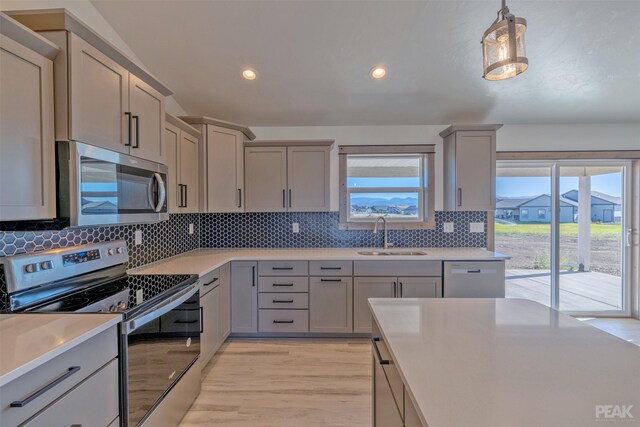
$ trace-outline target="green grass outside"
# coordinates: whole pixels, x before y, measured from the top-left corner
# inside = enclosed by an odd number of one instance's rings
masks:
[[[550,234],[550,224],[526,223],[520,223],[516,225],[509,225],[495,222],[495,236],[544,236],[548,237]],[[620,224],[594,224],[591,224],[591,235],[593,240],[615,239],[619,239],[621,235],[621,228]],[[578,223],[562,223],[560,226],[560,235],[566,237],[578,237]]]

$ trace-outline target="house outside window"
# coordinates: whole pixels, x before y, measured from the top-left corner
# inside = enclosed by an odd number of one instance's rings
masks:
[[[381,216],[388,220],[388,229],[435,228],[435,214],[433,204],[433,146],[427,145],[418,146],[340,146],[340,229],[371,229],[376,220]]]
[[[528,209],[522,209],[521,212],[521,217],[524,218],[528,218]]]
[[[546,216],[546,210],[544,209],[538,209],[538,218],[545,218]]]

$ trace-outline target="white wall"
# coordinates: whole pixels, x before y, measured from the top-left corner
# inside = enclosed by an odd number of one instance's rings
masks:
[[[65,8],[73,14],[121,51],[140,67],[153,74],[153,70],[148,70],[137,56],[91,3],[89,0],[0,0],[0,10],[5,11],[13,10],[46,9]],[[172,96],[166,98],[166,111],[171,114],[176,115],[186,115],[185,111]]]
[[[258,139],[335,139],[336,143],[331,154],[331,210],[337,210],[339,205],[338,196],[338,161],[337,146],[344,145],[387,144],[436,144],[435,173],[436,178],[435,199],[435,210],[442,209],[443,180],[437,178],[442,176],[442,140],[438,133],[448,127],[443,125],[421,125],[419,126],[348,126],[298,127],[251,127]],[[640,150],[640,124],[601,124],[575,125],[506,125],[497,132],[497,147],[499,151],[553,151],[576,150]]]

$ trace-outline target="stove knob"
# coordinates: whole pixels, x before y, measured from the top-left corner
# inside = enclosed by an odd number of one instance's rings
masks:
[[[107,254],[110,256],[115,255],[116,251],[114,248],[111,248],[107,250]]]
[[[118,247],[117,249],[117,253],[119,254],[123,254],[124,252],[124,248],[122,247]]]
[[[49,260],[50,261],[45,261],[40,263],[40,266],[42,270],[49,270],[53,268],[53,262]]]
[[[114,312],[116,311],[116,307],[115,305],[111,305],[109,308],[109,312]]]
[[[34,263],[33,264],[29,264],[24,267],[25,272],[28,273],[34,273],[40,271],[40,264]]]

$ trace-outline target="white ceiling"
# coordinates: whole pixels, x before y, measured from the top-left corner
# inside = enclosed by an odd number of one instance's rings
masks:
[[[512,12],[528,19],[527,48],[531,68],[522,75],[508,81],[489,82],[482,79],[481,33],[493,22],[500,0],[383,1],[275,0],[198,1],[190,0],[90,0],[151,71],[175,92],[175,98],[189,114],[204,115],[255,126],[444,124],[469,122],[530,123],[616,123],[640,121],[640,1],[518,0],[508,1]],[[377,81],[368,76],[371,66],[384,63],[388,68],[387,78]],[[240,77],[243,66],[255,68],[259,78],[250,82]]]

